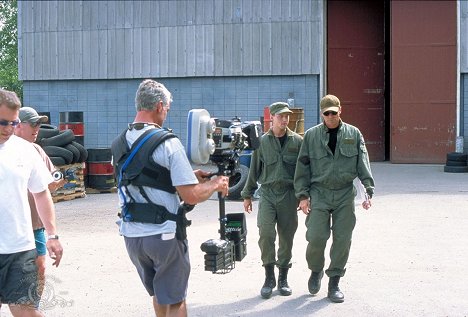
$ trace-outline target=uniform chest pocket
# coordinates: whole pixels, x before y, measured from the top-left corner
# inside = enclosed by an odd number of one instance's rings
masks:
[[[263,157],[263,161],[265,165],[269,166],[277,163],[278,159],[279,158],[275,155],[267,155]]]
[[[291,178],[292,180],[294,177],[295,169],[297,161],[297,156],[287,155],[285,156],[283,156],[283,164],[285,169],[287,173]]]
[[[297,160],[297,156],[296,156],[286,155],[288,156],[283,156],[283,161],[287,164],[296,165]]]
[[[356,146],[354,145],[342,145],[340,148],[340,152],[343,156],[348,157],[353,157],[358,155],[358,150]]]

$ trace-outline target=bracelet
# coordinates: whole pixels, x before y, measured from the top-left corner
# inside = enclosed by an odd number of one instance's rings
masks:
[[[58,240],[59,238],[59,236],[57,235],[48,235],[47,238],[47,240],[52,240],[50,239]]]

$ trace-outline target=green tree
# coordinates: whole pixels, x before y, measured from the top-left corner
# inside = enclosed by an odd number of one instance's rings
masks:
[[[22,90],[23,86],[21,81],[18,80],[18,46],[17,23],[17,0],[6,0],[8,1],[1,0],[0,3],[0,87],[8,90],[15,91],[21,99],[22,97]]]

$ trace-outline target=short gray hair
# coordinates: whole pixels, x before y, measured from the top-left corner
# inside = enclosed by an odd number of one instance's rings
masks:
[[[137,111],[148,110],[154,110],[157,103],[162,102],[165,107],[172,101],[172,95],[163,84],[151,79],[147,79],[141,82],[136,93],[135,102],[135,106]]]
[[[21,106],[21,103],[18,97],[15,92],[10,91],[2,89],[0,89],[0,106],[4,105],[10,109],[13,110],[19,110]]]

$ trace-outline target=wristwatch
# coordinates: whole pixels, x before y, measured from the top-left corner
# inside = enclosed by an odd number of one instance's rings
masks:
[[[47,238],[49,240],[53,239],[58,240],[59,238],[59,236],[57,235],[48,235]]]

